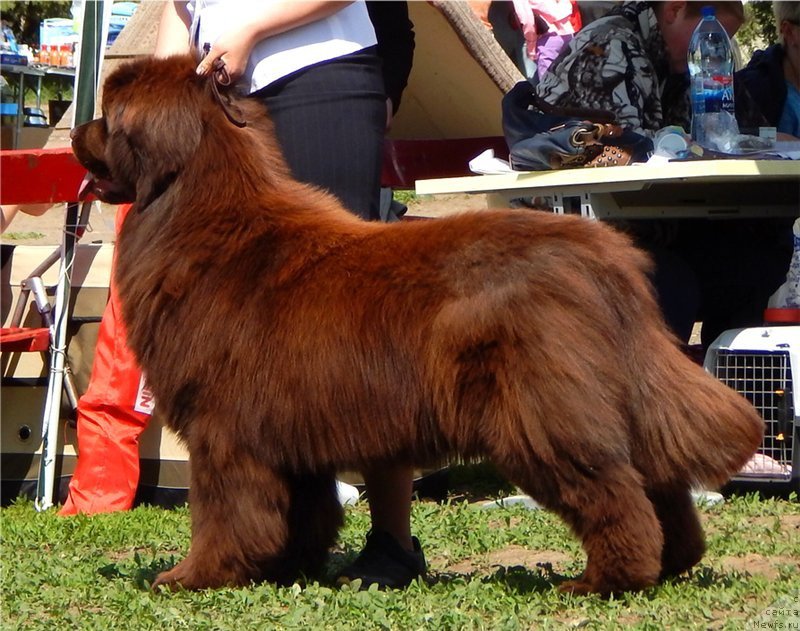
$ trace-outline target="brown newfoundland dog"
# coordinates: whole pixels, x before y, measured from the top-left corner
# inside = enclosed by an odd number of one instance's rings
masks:
[[[383,463],[430,463],[454,456],[489,459],[514,483],[564,519],[583,543],[588,559],[584,575],[564,587],[580,592],[606,593],[644,588],[694,566],[704,553],[703,534],[689,493],[692,485],[721,485],[746,462],[761,440],[763,422],[748,402],[690,361],[667,331],[647,277],[651,262],[624,237],[597,221],[530,211],[488,211],[423,222],[371,223],[356,219],[331,195],[292,179],[260,104],[215,91],[213,80],[195,75],[195,60],[188,57],[136,60],[117,69],[104,84],[103,117],[73,130],[74,153],[94,176],[96,196],[111,202],[134,201],[119,237],[116,273],[130,344],[146,374],[162,414],[187,444],[191,461],[192,545],[186,560],[157,578],[157,584],[195,589],[267,579],[284,583],[319,571],[343,521],[334,486],[336,470],[379,466]],[[229,114],[247,120],[244,128],[232,124]]]

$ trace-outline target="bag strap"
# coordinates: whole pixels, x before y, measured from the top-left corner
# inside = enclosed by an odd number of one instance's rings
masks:
[[[531,104],[543,113],[560,116],[573,118],[577,118],[597,123],[616,124],[616,117],[614,113],[608,110],[593,109],[587,108],[561,107],[552,105],[541,98],[535,92],[531,92]]]

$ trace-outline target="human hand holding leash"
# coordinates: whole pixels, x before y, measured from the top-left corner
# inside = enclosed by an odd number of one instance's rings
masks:
[[[206,76],[213,71],[219,69],[219,60],[233,83],[244,73],[254,42],[247,32],[250,29],[242,29],[225,35],[219,38],[211,45],[206,44],[204,49],[205,55],[196,68],[197,75]]]

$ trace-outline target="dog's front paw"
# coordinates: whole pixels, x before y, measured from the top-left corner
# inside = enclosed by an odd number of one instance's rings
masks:
[[[576,595],[586,595],[596,593],[596,591],[590,583],[580,578],[579,579],[571,580],[560,584],[558,588],[561,593],[570,593]]]
[[[159,591],[159,587],[171,592],[182,590],[196,590],[211,586],[205,581],[200,580],[196,572],[192,570],[190,562],[186,559],[173,568],[163,572],[158,575],[150,588],[155,591]]]
[[[204,561],[204,557],[200,555],[192,556],[191,552],[188,557],[173,568],[158,575],[152,586],[153,591],[163,587],[169,591],[186,590],[199,590],[212,588],[233,587],[241,587],[250,584],[257,578],[252,570],[243,565],[237,565],[232,563],[211,565]]]
[[[152,591],[159,591],[159,588],[164,588],[168,591],[177,591],[183,588],[188,589],[190,588],[184,586],[185,576],[179,571],[180,565],[179,565],[169,571],[160,572],[151,586]]]
[[[587,578],[585,573],[584,575],[573,580],[567,581],[559,585],[559,590],[563,593],[571,593],[577,595],[584,595],[595,594],[605,598],[626,592],[635,592],[655,585],[655,580],[634,580],[629,577],[622,579],[618,578],[614,580],[606,576]]]

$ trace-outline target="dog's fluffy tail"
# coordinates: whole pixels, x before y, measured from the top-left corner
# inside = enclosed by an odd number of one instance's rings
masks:
[[[637,368],[642,379],[634,380],[631,405],[640,408],[632,410],[634,417],[640,420],[634,430],[637,440],[632,455],[636,467],[653,487],[690,485],[705,488],[718,488],[730,479],[750,458],[762,440],[764,423],[754,407],[742,396],[709,374],[683,354],[666,336],[652,342],[653,357],[659,359]]]

